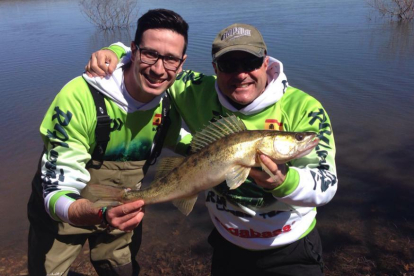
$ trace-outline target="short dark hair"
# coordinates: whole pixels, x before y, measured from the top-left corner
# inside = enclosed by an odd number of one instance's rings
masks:
[[[138,20],[137,24],[137,28],[134,41],[138,46],[142,40],[142,36],[145,31],[149,29],[166,29],[171,30],[183,36],[185,41],[184,49],[182,54],[184,55],[186,51],[188,42],[188,31],[189,27],[186,21],[178,14],[171,10],[163,9],[152,9],[147,12],[141,16]]]

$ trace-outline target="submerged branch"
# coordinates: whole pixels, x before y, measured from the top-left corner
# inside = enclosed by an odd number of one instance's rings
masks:
[[[138,18],[138,12],[136,8],[137,4],[137,0],[80,0],[79,4],[81,11],[87,18],[91,23],[95,25],[99,28],[105,30],[111,30],[117,28],[128,28],[135,23],[135,21],[131,22],[132,19]]]
[[[414,18],[414,0],[365,0],[368,4],[379,12],[380,12],[382,16],[390,16],[391,20],[396,19],[401,22],[412,21]]]

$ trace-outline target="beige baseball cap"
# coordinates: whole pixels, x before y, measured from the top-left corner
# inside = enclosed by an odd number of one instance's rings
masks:
[[[262,57],[267,53],[267,48],[262,36],[260,32],[254,27],[247,24],[237,23],[231,25],[219,32],[219,33],[214,40],[212,46],[212,53],[213,61],[217,60],[221,56],[229,52],[234,51],[244,51],[254,55],[258,57]]]

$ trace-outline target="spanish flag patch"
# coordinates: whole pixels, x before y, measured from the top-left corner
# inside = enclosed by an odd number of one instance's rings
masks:
[[[153,125],[157,125],[157,126],[161,124],[161,118],[162,120],[161,115],[162,114],[155,114],[154,118],[153,119]]]
[[[265,124],[265,130],[276,130],[283,131],[283,123],[282,123],[275,119],[266,119]]]

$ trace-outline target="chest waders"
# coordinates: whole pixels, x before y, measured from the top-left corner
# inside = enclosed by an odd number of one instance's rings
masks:
[[[71,265],[81,251],[85,243],[89,242],[91,262],[99,275],[138,275],[140,269],[138,263],[135,259],[141,243],[142,229],[142,223],[132,232],[127,233],[116,229],[110,232],[98,225],[83,227],[76,227],[64,222],[57,222],[50,218],[44,209],[41,176],[41,164],[40,160],[38,170],[32,182],[32,193],[28,205],[28,215],[30,223],[29,237],[28,266],[30,275],[43,275],[57,273],[61,275],[67,275]],[[104,160],[105,150],[110,139],[111,125],[112,119],[108,116],[103,95],[93,87],[88,84],[91,93],[94,99],[97,113],[97,123],[95,131],[96,145],[91,158],[86,167],[90,173],[91,179],[88,183],[97,183],[105,185],[119,185],[124,187],[139,188],[142,180],[150,165],[154,164],[161,151],[170,123],[169,113],[170,105],[169,95],[165,93],[162,102],[162,118],[161,123],[157,128],[148,160],[119,162]],[[83,197],[76,194],[67,194],[76,200]],[[82,195],[88,192],[87,186],[82,191]]]
[[[148,159],[144,161],[104,161],[105,150],[110,139],[111,126],[111,120],[107,113],[103,95],[93,87],[88,84],[95,103],[97,115],[97,125],[95,130],[96,144],[91,160],[88,162],[87,167],[91,177],[90,183],[97,183],[105,185],[117,185],[134,189],[140,189],[141,182],[148,170],[149,166],[154,164],[161,152],[165,137],[171,122],[168,116],[170,105],[169,95],[166,92],[162,102],[162,117],[160,125],[158,125],[153,141],[150,154]],[[83,196],[89,193],[87,186],[80,194]]]

